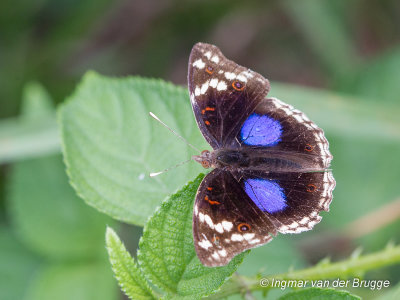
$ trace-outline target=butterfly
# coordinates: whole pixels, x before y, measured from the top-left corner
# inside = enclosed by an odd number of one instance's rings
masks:
[[[328,168],[332,159],[324,132],[306,117],[304,113],[277,99],[267,97],[270,87],[269,81],[259,74],[226,58],[216,46],[198,42],[191,51],[188,69],[188,84],[192,108],[200,131],[213,150],[205,150],[193,158],[205,168],[214,168],[204,178],[197,191],[193,214],[193,236],[196,253],[203,265],[211,267],[226,265],[236,255],[248,249],[268,243],[278,233],[298,233],[312,229],[321,220],[320,211],[328,211],[332,198],[332,192],[336,184],[331,172]]]

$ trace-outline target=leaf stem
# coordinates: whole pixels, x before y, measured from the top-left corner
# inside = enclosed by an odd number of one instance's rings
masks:
[[[317,280],[343,278],[358,276],[367,271],[395,264],[400,263],[400,246],[389,246],[378,252],[362,256],[351,257],[345,260],[333,263],[324,261],[312,267],[296,271],[291,271],[281,274],[265,276],[263,279],[268,279],[270,283],[272,279],[279,280]],[[269,286],[264,287],[260,284],[261,276],[248,277],[242,276],[234,276],[224,284],[218,292],[208,297],[207,299],[221,299],[231,295],[245,293],[249,291],[253,291],[262,290],[266,292],[273,287]]]

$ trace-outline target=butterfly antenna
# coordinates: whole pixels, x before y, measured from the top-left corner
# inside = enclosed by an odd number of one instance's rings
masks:
[[[179,163],[176,165],[168,168],[162,171],[158,172],[150,173],[149,175],[150,177],[154,177],[166,172],[170,170],[178,167],[187,163],[191,161],[193,159],[189,159],[189,160]]]
[[[172,129],[157,117],[154,113],[150,112],[149,113],[151,117],[152,117],[159,122],[178,137],[183,140],[186,144],[194,149],[199,152],[201,152],[201,151],[190,143],[184,138]]]

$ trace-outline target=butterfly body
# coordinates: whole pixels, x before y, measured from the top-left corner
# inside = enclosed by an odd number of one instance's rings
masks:
[[[206,150],[193,158],[205,168],[214,168],[203,180],[197,192],[193,217],[193,233],[196,252],[202,263],[207,266],[219,266],[227,264],[234,256],[243,251],[267,243],[278,233],[298,233],[310,229],[321,220],[320,211],[328,211],[335,185],[335,181],[328,167],[332,158],[323,131],[312,122],[301,112],[275,98],[267,98],[270,87],[269,81],[260,75],[227,59],[216,46],[200,43],[193,47],[189,61],[189,73],[188,77],[190,97],[197,123],[203,135],[214,150]]]
[[[307,161],[305,157],[287,155],[286,153],[277,151],[261,151],[258,149],[249,150],[251,149],[240,150],[234,149],[218,149],[203,155],[196,155],[192,158],[207,168],[211,167],[214,168],[221,168],[232,171],[238,170],[243,171],[250,171],[261,170],[266,172],[270,171],[279,172],[297,172],[300,170],[305,171],[304,165],[306,165]],[[306,171],[319,171],[320,169],[316,168],[314,169],[310,168]]]

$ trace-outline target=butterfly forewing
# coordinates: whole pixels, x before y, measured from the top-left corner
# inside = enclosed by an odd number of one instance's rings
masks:
[[[233,139],[245,120],[255,108],[262,99],[267,95],[269,88],[269,81],[260,75],[227,59],[217,47],[208,44],[198,43],[193,47],[189,61],[188,80],[191,102],[198,125],[203,135],[210,145],[215,149],[223,147]]]

